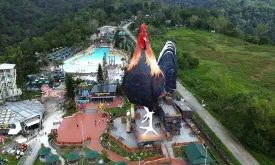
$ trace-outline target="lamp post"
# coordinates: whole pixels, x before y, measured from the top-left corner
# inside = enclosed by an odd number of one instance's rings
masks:
[[[73,91],[75,92],[75,96],[74,100],[75,102],[77,112],[78,111],[77,107],[76,96],[76,89]]]
[[[139,160],[139,165],[140,165],[140,161],[141,157],[137,157]]]

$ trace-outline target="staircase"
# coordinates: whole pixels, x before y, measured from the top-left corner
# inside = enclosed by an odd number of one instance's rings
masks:
[[[85,109],[85,113],[88,114],[97,114],[97,109]]]

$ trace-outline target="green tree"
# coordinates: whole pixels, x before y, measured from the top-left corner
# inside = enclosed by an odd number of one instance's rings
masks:
[[[72,76],[72,74],[68,73],[66,73],[65,76],[65,81],[67,93],[67,97],[72,98],[75,96],[74,87],[74,82]]]
[[[104,70],[107,66],[107,54],[105,52],[102,60],[102,66]]]
[[[108,160],[109,154],[104,150],[103,150],[100,155],[100,157],[99,155],[100,159],[106,160],[107,158]]]
[[[219,33],[222,29],[222,31],[225,30],[225,29],[227,26],[229,22],[224,16],[220,16],[217,18],[218,26],[218,30],[217,28],[218,32]]]
[[[115,42],[114,46],[118,48],[120,44],[120,42],[119,33],[118,35],[119,31],[117,31],[114,36],[114,42]]]
[[[270,31],[270,26],[267,24],[259,23],[261,24],[257,24],[257,25],[253,30],[253,32],[257,39],[257,45],[259,41],[261,36],[265,34]]]
[[[106,67],[103,72],[103,78],[105,83],[108,84],[108,71]]]
[[[104,77],[102,68],[100,63],[98,66],[97,75],[97,82],[99,83],[103,83],[104,81]]]
[[[190,26],[193,28],[196,23],[197,22],[199,17],[195,15],[192,15],[189,19]]]
[[[51,132],[48,136],[48,139],[49,141],[52,140],[56,141],[58,136],[59,135],[55,132]]]

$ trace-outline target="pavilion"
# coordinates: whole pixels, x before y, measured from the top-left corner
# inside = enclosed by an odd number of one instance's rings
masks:
[[[211,154],[207,154],[207,152],[203,145],[202,144],[192,143],[188,145],[183,147],[182,150],[185,154],[188,160],[191,165],[197,165],[208,164],[213,163],[213,160],[210,155]]]

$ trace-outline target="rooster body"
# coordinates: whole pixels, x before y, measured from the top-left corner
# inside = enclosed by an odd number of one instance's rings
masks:
[[[176,77],[177,72],[171,72],[171,68],[173,70],[177,70],[177,63],[172,62],[176,56],[167,56],[166,52],[170,50],[168,49],[160,56],[163,57],[159,60],[159,64],[166,63],[166,64],[159,66],[153,52],[149,42],[148,36],[146,32],[146,25],[142,24],[140,29],[140,33],[138,37],[138,42],[132,58],[124,77],[123,88],[124,86],[124,92],[130,102],[130,103],[139,105],[147,107],[151,112],[155,104],[157,103],[158,99],[164,97],[166,92],[165,89],[165,83],[166,81],[170,83],[171,80],[175,82],[171,84],[173,85],[176,83],[175,78],[171,79],[168,74],[173,73],[172,77]],[[171,47],[172,53],[174,47]],[[176,68],[173,69],[175,63]],[[168,76],[166,80],[164,76]],[[169,42],[166,46],[170,45]],[[165,58],[165,61],[161,60]],[[170,67],[170,62],[172,65]]]

